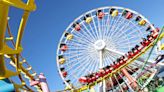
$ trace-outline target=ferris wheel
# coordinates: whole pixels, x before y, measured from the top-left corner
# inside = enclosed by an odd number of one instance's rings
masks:
[[[144,89],[153,77],[157,71],[154,65],[159,61],[155,59],[158,55],[154,46],[156,40],[159,33],[159,29],[154,27],[145,17],[138,13],[132,10],[126,8],[113,6],[114,7],[103,7],[91,10],[83,14],[77,18],[67,27],[62,36],[58,45],[57,54],[57,62],[59,73],[65,84],[72,89],[78,88],[82,90],[85,90],[93,88],[99,90],[107,91],[122,92],[126,90],[134,91]]]

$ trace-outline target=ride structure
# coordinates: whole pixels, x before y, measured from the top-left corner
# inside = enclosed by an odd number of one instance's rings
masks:
[[[37,74],[32,68],[32,66],[28,64],[26,60],[21,54],[21,53],[23,50],[23,48],[21,44],[25,27],[30,13],[36,9],[36,6],[34,0],[27,0],[27,2],[25,2],[22,0],[0,0],[0,92],[23,92],[21,91],[28,92],[49,92],[48,85],[47,87],[46,79],[42,73],[38,75]],[[17,38],[15,39],[10,28],[10,16],[8,16],[10,7],[14,7],[23,10],[23,14],[21,20],[17,35]],[[7,66],[11,66],[9,68],[9,70]]]
[[[160,62],[163,60],[162,51],[161,51],[163,47],[159,44],[162,39],[164,35],[163,31],[164,29],[155,28],[145,17],[138,13],[134,11],[127,8],[114,6],[110,7],[103,7],[89,11],[83,14],[77,18],[67,27],[62,36],[58,45],[57,54],[57,60],[58,70],[60,75],[63,80],[66,87],[65,91],[69,90],[75,92],[91,91],[102,92],[121,92],[128,91],[133,92],[138,91],[153,90],[148,87],[150,83],[154,80],[159,71],[158,67],[163,67],[163,63]],[[159,78],[163,81],[161,77]]]

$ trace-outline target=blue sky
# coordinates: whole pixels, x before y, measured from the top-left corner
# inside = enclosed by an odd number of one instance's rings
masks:
[[[75,18],[88,11],[95,8],[106,6],[119,6],[129,8],[138,12],[145,16],[152,23],[156,26],[161,28],[163,26],[164,22],[164,4],[163,6],[164,1],[162,0],[36,0],[37,8],[36,12],[32,12],[29,18],[25,31],[22,44],[24,48],[23,55],[32,66],[37,73],[43,72],[46,75],[51,91],[54,91],[59,90],[64,88],[63,82],[62,81],[57,71],[56,59],[56,55],[57,45],[61,36],[63,32],[66,28]],[[16,30],[18,29],[18,24],[20,20],[21,10],[18,10],[11,8],[10,12],[10,16],[12,16],[10,21],[11,28],[14,34],[16,34]]]

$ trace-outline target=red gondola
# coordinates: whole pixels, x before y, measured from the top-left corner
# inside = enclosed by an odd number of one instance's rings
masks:
[[[99,19],[101,19],[106,15],[100,10],[98,10],[98,14],[97,15]]]
[[[127,19],[128,19],[132,18],[133,14],[134,13],[128,12],[127,13],[125,17]]]
[[[76,24],[75,29],[76,31],[80,31],[81,30],[81,26],[78,24]]]
[[[66,71],[62,71],[62,73],[63,77],[67,77],[68,73]]]
[[[79,23],[77,22],[73,24],[73,29],[74,27],[76,31],[80,31],[81,29],[81,27]]]
[[[60,50],[62,51],[66,51],[68,48],[69,47],[65,44],[61,44]]]

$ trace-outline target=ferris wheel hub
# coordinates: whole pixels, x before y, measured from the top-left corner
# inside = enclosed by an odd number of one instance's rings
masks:
[[[104,49],[106,45],[104,41],[103,40],[99,40],[95,42],[94,45],[95,49],[98,50],[103,50]]]

